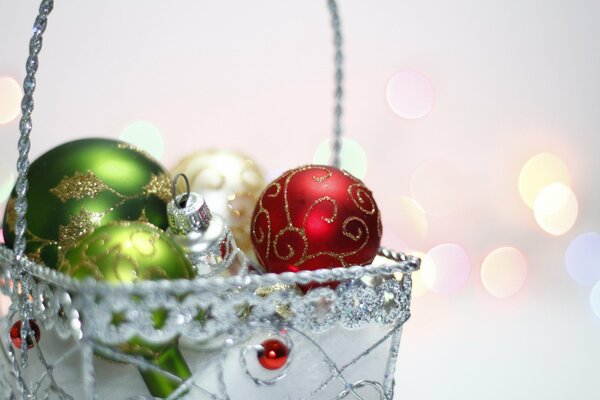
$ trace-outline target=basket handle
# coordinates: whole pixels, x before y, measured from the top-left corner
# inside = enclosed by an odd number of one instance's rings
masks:
[[[39,65],[38,57],[42,47],[43,37],[47,24],[48,17],[54,7],[54,0],[42,0],[33,28],[33,33],[29,46],[29,54],[26,64],[26,76],[23,83],[24,95],[21,105],[22,115],[19,126],[20,134],[18,145],[17,178],[15,188],[17,196],[15,206],[16,213],[14,253],[18,271],[17,280],[23,277],[24,272],[18,266],[26,248],[25,234],[27,227],[26,215],[28,206],[26,197],[28,189],[28,183],[27,176],[30,164],[29,160],[30,140],[29,136],[32,129],[32,121],[31,117],[34,107],[33,95],[36,85],[35,76]],[[339,168],[340,164],[342,125],[341,125],[343,93],[343,63],[342,38],[338,8],[336,0],[326,0],[331,17],[331,24],[334,35],[334,46],[335,50],[334,63],[335,68],[334,117],[331,165]]]

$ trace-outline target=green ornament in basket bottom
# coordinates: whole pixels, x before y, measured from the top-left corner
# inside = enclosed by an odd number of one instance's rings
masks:
[[[176,279],[192,279],[195,274],[193,267],[182,250],[166,233],[147,223],[121,221],[111,223],[98,228],[68,251],[59,267],[60,271],[77,279],[91,278],[113,284],[137,282],[143,280]],[[135,338],[119,346],[118,350],[128,354],[141,357],[165,371],[180,378],[180,380],[170,378],[159,372],[139,369],[144,381],[153,397],[167,397],[180,386],[181,382],[189,378],[192,374],[177,345],[177,338],[167,343],[151,344],[139,338]],[[157,329],[165,322],[165,316],[157,310],[153,316]],[[117,325],[119,316],[112,316]],[[110,358],[106,353],[97,355]]]
[[[110,222],[123,220],[148,222],[162,229],[168,228],[166,205],[171,199],[171,185],[169,176],[157,161],[130,144],[110,139],[88,138],[62,144],[48,151],[32,162],[28,174],[29,189],[27,196],[28,201],[26,238],[27,242],[26,253],[29,258],[52,268],[56,268],[68,250],[77,244],[78,240],[89,234],[96,228]],[[4,215],[3,231],[6,244],[10,247],[14,245],[15,209],[16,193],[14,189]]]

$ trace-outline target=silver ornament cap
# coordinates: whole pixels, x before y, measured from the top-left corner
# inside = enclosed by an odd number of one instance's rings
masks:
[[[193,265],[198,276],[211,276],[219,274],[225,276],[238,275],[244,268],[236,261],[237,247],[233,235],[221,216],[211,213],[203,197],[199,194],[190,192],[188,178],[183,174],[177,174],[174,179],[172,189],[174,198],[167,206],[167,210],[169,226],[167,232],[182,248]],[[186,186],[186,192],[176,196],[176,182],[181,177],[185,180]]]
[[[180,235],[186,235],[193,232],[204,232],[210,224],[212,217],[210,210],[203,197],[199,194],[190,192],[189,187],[189,182],[187,178],[184,174],[179,174],[174,178],[172,187],[173,195],[173,199],[167,206],[168,223],[173,233]],[[183,177],[186,184],[186,193],[175,195],[176,183],[179,177]]]

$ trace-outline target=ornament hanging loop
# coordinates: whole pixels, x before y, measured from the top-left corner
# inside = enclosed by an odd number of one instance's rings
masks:
[[[171,190],[172,192],[172,197],[175,202],[175,204],[180,210],[186,207],[191,193],[189,180],[187,176],[183,173],[179,173],[173,178]],[[177,183],[179,178],[183,178],[185,183],[186,189],[184,194],[178,202],[177,199]]]

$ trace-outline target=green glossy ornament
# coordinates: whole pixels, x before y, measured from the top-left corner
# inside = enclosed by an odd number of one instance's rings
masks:
[[[59,267],[59,271],[78,279],[92,278],[96,280],[115,284],[135,282],[145,280],[174,279],[192,279],[195,274],[193,267],[182,249],[164,232],[149,223],[121,221],[110,223],[96,229],[68,251]],[[178,339],[159,344],[149,343],[139,338],[134,338],[128,342],[118,346],[119,350],[134,355],[143,357],[148,361],[173,375],[179,377],[181,381],[166,376],[158,372],[139,369],[150,392],[154,397],[165,398],[179,387],[181,382],[191,377],[191,372],[177,345]],[[165,322],[167,317],[164,312],[156,311],[153,316],[156,328],[160,328]],[[113,319],[116,323],[122,323],[122,316],[114,314]],[[109,358],[107,354],[97,354]]]
[[[75,246],[81,238],[91,233],[96,228],[112,221],[127,220],[148,222],[163,229],[167,228],[166,204],[171,200],[170,180],[164,169],[148,155],[128,143],[109,139],[96,139],[77,140],[60,145],[43,154],[31,164],[28,175],[29,184],[26,239],[27,243],[26,252],[29,258],[53,268],[59,265],[66,252]],[[14,242],[15,204],[16,193],[14,189],[4,214],[3,229],[5,242],[11,248]]]

